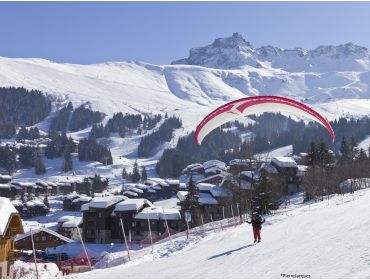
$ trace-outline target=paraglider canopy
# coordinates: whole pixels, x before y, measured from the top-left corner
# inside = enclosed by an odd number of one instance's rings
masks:
[[[240,117],[256,114],[267,112],[284,112],[293,115],[304,117],[319,123],[327,129],[333,142],[335,138],[333,129],[326,119],[316,111],[304,104],[288,98],[279,96],[254,96],[240,99],[230,102],[218,108],[205,117],[197,127],[194,137],[197,144],[201,144],[206,135],[216,128],[230,121],[235,120]]]

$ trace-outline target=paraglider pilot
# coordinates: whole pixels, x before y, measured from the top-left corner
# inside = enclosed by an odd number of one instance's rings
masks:
[[[260,232],[261,232],[262,225],[265,221],[259,214],[255,213],[253,213],[252,216],[251,221],[245,221],[249,224],[252,224],[254,239],[254,243],[258,242],[256,241],[260,242],[261,240]]]

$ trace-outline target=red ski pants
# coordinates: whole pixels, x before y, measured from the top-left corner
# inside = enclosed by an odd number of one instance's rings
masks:
[[[260,240],[261,238],[260,233],[261,229],[257,228],[253,228],[253,232],[254,238],[256,241],[257,239]]]

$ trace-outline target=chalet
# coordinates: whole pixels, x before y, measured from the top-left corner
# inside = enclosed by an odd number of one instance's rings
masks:
[[[48,186],[51,187],[51,195],[58,195],[60,191],[59,192],[59,187],[56,183],[52,182],[47,182]]]
[[[205,177],[209,177],[214,175],[222,173],[225,171],[226,171],[226,165],[224,162],[217,160],[211,160],[203,163]]]
[[[47,195],[51,195],[52,193],[52,187],[46,182],[40,180],[36,182],[36,186],[39,188],[41,193]]]
[[[72,201],[80,197],[76,192],[72,192],[72,193],[67,194],[63,196],[62,201],[63,199],[63,210],[65,211],[69,211],[73,210],[72,207]]]
[[[128,240],[133,241],[141,240],[142,235],[136,231],[137,223],[135,216],[145,208],[148,207],[153,207],[152,203],[146,199],[128,199],[123,201],[116,204],[114,212],[111,214],[116,217],[116,221],[120,227],[120,221],[122,218],[122,223],[124,227]],[[114,235],[116,242],[124,242],[123,232],[120,228]]]
[[[43,227],[39,227],[30,231],[22,235],[16,237],[15,241],[15,245],[14,245],[17,250],[33,250],[32,241],[33,237],[34,246],[36,250],[44,250],[47,248],[53,248],[65,244],[73,242],[73,240],[61,235],[54,231]]]
[[[142,240],[148,238],[149,232],[149,228],[148,221],[150,224],[150,228],[154,237],[155,235],[159,236],[166,232],[166,220],[168,225],[172,230],[179,231],[181,228],[181,215],[179,209],[165,209],[161,207],[145,207],[142,211],[135,215],[134,220],[136,221],[134,231],[132,234],[132,238],[136,240]]]
[[[11,184],[17,187],[22,189],[22,193],[35,194],[35,185],[33,183],[29,182],[16,182],[12,181]]]
[[[199,163],[195,163],[195,164],[188,165],[182,172],[183,174],[187,174],[188,175],[197,173],[200,174],[204,174],[204,169],[203,165]]]
[[[20,200],[15,200],[11,201],[13,205],[17,210],[19,213],[21,217],[22,217],[45,216],[49,211],[49,209],[42,201],[38,199],[34,199],[26,202],[24,202]]]
[[[171,191],[172,196],[176,196],[176,195],[179,190],[180,186],[180,182],[179,180],[171,179],[167,179],[166,181],[169,186],[169,187]]]
[[[6,175],[0,174],[0,184],[6,184],[11,183],[9,182],[13,179],[12,178],[10,175]]]
[[[82,205],[81,210],[83,213],[83,237],[85,242],[103,244],[112,242],[112,232],[117,232],[119,229],[117,224],[112,215],[113,210],[114,211],[116,204],[128,198],[124,196],[107,196],[105,197],[95,197],[88,203]]]
[[[70,216],[64,216],[58,219],[58,233],[64,236],[73,240],[80,240],[80,233],[82,236],[82,217]]]
[[[199,183],[207,183],[216,185],[221,183],[225,178],[226,174],[227,173],[223,172],[221,173],[204,178],[196,181],[197,185]]]
[[[288,194],[293,194],[293,193],[298,191],[299,189],[299,183],[297,174],[298,172],[298,166],[294,159],[290,157],[273,157],[271,161],[271,165],[275,167],[278,172],[282,175],[285,181],[285,192]]]
[[[15,279],[14,270],[14,262],[16,259],[17,255],[14,250],[14,239],[17,234],[23,234],[24,230],[23,229],[22,222],[20,216],[9,199],[0,197],[0,214],[1,212],[0,221],[0,243],[1,247],[0,254],[0,279]]]
[[[229,163],[229,169],[228,171],[233,174],[238,174],[243,171],[248,171],[253,170],[255,165],[255,161],[250,159],[231,159]]]
[[[72,202],[71,207],[72,210],[76,211],[80,211],[82,206],[83,205],[91,201],[92,199],[92,197],[84,195],[80,195],[77,199],[76,197]]]

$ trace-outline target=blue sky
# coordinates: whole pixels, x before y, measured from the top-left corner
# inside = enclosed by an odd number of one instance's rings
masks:
[[[211,43],[215,38],[229,36],[234,32],[239,32],[256,47],[269,44],[285,48],[303,47],[311,49],[323,44],[338,44],[351,42],[370,48],[370,2],[160,2],[0,2],[0,56],[13,57],[39,57],[61,62],[81,63],[86,64],[107,61],[138,60],[159,64],[166,64],[176,59],[187,57],[189,48]]]

